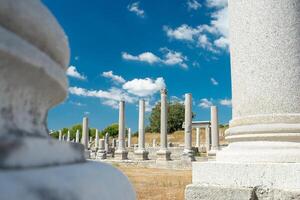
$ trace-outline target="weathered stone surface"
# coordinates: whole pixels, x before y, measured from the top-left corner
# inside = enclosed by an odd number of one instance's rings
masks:
[[[0,7],[0,141],[0,199],[19,200],[35,200],[48,199],[63,200],[70,199],[74,200],[93,199],[124,199],[131,200],[135,199],[135,193],[127,178],[118,170],[106,164],[87,162],[84,158],[84,146],[77,143],[63,142],[52,139],[49,135],[46,125],[48,110],[66,98],[68,85],[64,70],[68,67],[69,53],[66,37],[55,19],[41,2],[37,0],[20,1],[16,0],[0,0]],[[115,189],[119,192],[111,191]]]
[[[186,186],[185,197],[186,200],[244,200],[295,200],[300,199],[300,190],[289,190],[271,189],[259,186],[255,187],[239,187],[241,188],[233,187],[226,187],[209,185],[194,184]]]
[[[136,200],[135,193],[127,177],[120,172],[120,171],[108,164],[104,163],[89,161],[89,162],[52,167],[38,168],[23,170],[0,170],[0,199],[7,200],[46,200],[50,199],[61,200],[82,200],[93,199],[110,200],[117,199]]]

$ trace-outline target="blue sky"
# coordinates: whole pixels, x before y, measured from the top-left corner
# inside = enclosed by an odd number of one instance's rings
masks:
[[[193,110],[196,114],[196,120],[209,120],[210,114],[209,106],[213,104],[219,106],[219,118],[221,123],[227,123],[231,118],[231,100],[230,67],[228,44],[228,23],[227,0],[170,0],[150,1],[144,0],[136,1],[118,0],[120,1],[98,0],[83,1],[79,0],[42,0],[56,17],[68,36],[71,50],[70,66],[67,72],[69,80],[69,94],[67,100],[49,111],[48,123],[49,129],[57,129],[70,126],[76,123],[81,123],[83,115],[88,115],[90,120],[90,126],[101,129],[118,120],[117,104],[119,99],[124,99],[126,103],[126,125],[136,131],[138,123],[138,113],[137,102],[140,97],[146,99],[148,111],[159,99],[159,89],[167,86],[169,99],[182,101],[184,93],[193,93]]]

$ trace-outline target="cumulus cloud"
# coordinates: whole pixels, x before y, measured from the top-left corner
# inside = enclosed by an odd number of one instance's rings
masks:
[[[122,58],[126,60],[130,60],[144,62],[151,64],[155,64],[154,63],[160,62],[160,58],[154,54],[150,52],[145,52],[140,54],[136,56],[130,54],[125,52],[122,52]]]
[[[198,10],[201,6],[201,4],[196,0],[188,0],[187,3],[188,9],[191,10]]]
[[[71,66],[68,67],[66,74],[71,77],[82,80],[86,80],[87,78],[87,77],[81,74],[77,71],[76,67],[71,65]]]
[[[69,89],[69,93],[74,95],[86,97],[91,97],[98,98],[102,100],[101,102],[105,105],[109,105],[113,107],[114,108],[116,108],[116,106],[120,100],[123,100],[129,103],[133,103],[136,102],[136,97],[134,97],[132,96],[120,89],[115,87],[111,88],[107,91],[99,90],[88,90],[83,88],[77,87],[70,87]]]
[[[165,87],[166,87],[164,80],[162,77],[160,77],[155,80],[149,78],[141,79],[134,79],[125,83],[122,88],[130,93],[140,97],[150,96],[157,92],[161,89]]]
[[[164,64],[169,65],[178,65],[184,68],[188,68],[187,64],[184,62],[187,61],[187,57],[182,55],[182,53],[180,52],[173,51],[167,48],[162,48],[161,51],[165,52],[164,59],[162,61]]]
[[[126,82],[124,78],[122,76],[116,75],[113,74],[113,71],[106,71],[108,72],[104,72],[103,71],[102,76],[106,78],[110,78],[113,82],[119,84],[124,83]]]
[[[161,58],[150,52],[145,52],[135,56],[136,55],[132,55],[126,52],[122,52],[122,58],[125,60],[137,61],[141,62],[145,62],[151,64],[160,64],[172,66],[174,65],[178,65],[182,67],[183,68],[188,68],[187,64],[184,62],[187,61],[187,57],[185,56],[180,52],[174,51],[165,47],[160,49],[163,53],[163,57]]]
[[[134,13],[138,16],[143,18],[145,16],[145,12],[144,10],[140,8],[140,2],[135,2],[131,4],[127,7],[129,11]]]
[[[207,98],[202,98],[204,99],[201,99],[199,104],[198,105],[199,107],[204,108],[209,108],[214,105],[213,104],[212,100],[208,100]]]
[[[164,26],[163,29],[166,33],[169,38],[173,39],[189,41],[193,41],[195,36],[199,33],[199,30],[191,27],[185,24],[182,24],[182,25],[175,29],[173,29],[167,26]]]
[[[183,24],[176,28],[171,28],[167,26],[164,26],[163,29],[166,33],[169,38],[183,41],[187,41],[192,42],[197,45],[197,46],[206,50],[214,53],[218,53],[222,50],[228,51],[229,45],[229,28],[228,5],[227,0],[206,0],[206,5],[210,10],[210,15],[211,21],[207,24],[201,24],[195,27],[188,26],[187,24]]]
[[[218,85],[219,84],[217,80],[213,78],[210,79],[212,84],[214,85]]]
[[[228,106],[230,107],[232,104],[232,100],[230,99],[221,99],[219,102],[221,105]]]
[[[140,79],[136,78],[126,82],[124,78],[122,86],[111,87],[110,89],[106,90],[95,90],[87,89],[79,87],[70,87],[69,92],[70,94],[83,97],[87,97],[98,98],[103,105],[106,105],[116,109],[118,108],[119,101],[122,100],[126,101],[127,103],[136,104],[141,97],[145,98],[149,102],[146,105],[146,109],[147,111],[151,110],[153,106],[154,94],[158,92],[161,89],[166,87],[165,80],[161,77],[154,79],[148,78]],[[112,71],[108,71],[110,72],[105,72],[106,76],[110,78],[113,77],[121,77],[117,75],[114,75]]]

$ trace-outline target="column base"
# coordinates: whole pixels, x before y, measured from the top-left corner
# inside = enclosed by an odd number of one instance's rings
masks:
[[[106,151],[104,150],[98,150],[96,156],[97,159],[102,159],[100,160],[105,159],[107,158]]]
[[[216,156],[216,155],[219,150],[220,149],[212,149],[207,152],[207,156]]]
[[[136,150],[134,153],[134,158],[137,160],[149,160],[148,156],[149,152],[145,150]]]
[[[194,151],[192,150],[186,150],[186,148],[183,152],[182,156],[182,160],[187,161],[195,161]]]
[[[224,199],[255,200],[264,200],[275,199],[279,200],[286,199],[284,200],[295,199],[300,199],[300,163],[237,163],[215,162],[193,162],[193,184],[186,187],[186,200],[207,199],[216,199],[220,200]]]
[[[185,194],[185,200],[292,200],[299,199],[300,195],[300,190],[283,190],[273,189],[261,187],[252,187],[254,188],[249,187],[231,188],[219,186],[212,186],[197,184],[191,184],[186,187]]]
[[[114,154],[114,158],[117,160],[127,160],[128,158],[128,151],[126,150],[116,150]]]
[[[160,161],[160,160],[165,161],[171,160],[171,152],[169,150],[165,149],[159,149],[161,150],[157,151],[156,156],[157,154],[157,160]]]
[[[91,154],[92,152],[90,150],[86,149],[84,151],[84,155],[85,159],[90,159],[91,158]]]

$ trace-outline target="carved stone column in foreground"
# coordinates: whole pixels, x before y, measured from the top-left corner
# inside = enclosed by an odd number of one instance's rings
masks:
[[[87,159],[90,158],[91,154],[90,156],[91,152],[89,150],[89,132],[88,117],[84,117],[83,119],[82,126],[82,131],[81,144],[83,144],[85,151],[85,156]]]
[[[193,164],[193,184],[186,188],[186,199],[237,199],[241,200],[246,199],[273,199],[279,200],[299,199],[300,195],[300,84],[300,0],[253,0],[249,1],[229,0],[230,38],[232,85],[233,118],[230,123],[230,127],[226,133],[226,138],[230,143],[228,147],[216,153],[216,162],[197,163]]]
[[[167,95],[167,91],[164,87],[164,89],[161,89],[161,112],[160,131],[160,148],[158,152],[157,150],[157,160],[168,160],[172,159],[170,157],[171,153],[167,148],[167,136],[168,128],[167,124],[168,118],[168,110]]]
[[[145,129],[144,125],[145,121],[145,102],[142,98],[139,102],[139,115],[138,138],[138,149],[134,152],[135,154],[135,158],[138,159],[144,160],[148,160],[148,156],[149,152],[145,150]]]
[[[125,101],[120,101],[119,104],[119,133],[118,138],[119,142],[117,150],[115,152],[115,159],[124,160],[128,159],[128,151],[126,150],[125,143]]]
[[[192,149],[192,95],[190,94],[185,94],[185,126],[184,131],[185,135],[184,139],[185,141],[184,150],[182,155],[182,159],[188,161],[195,161],[194,152]]]
[[[66,36],[54,17],[40,1],[36,0],[21,1],[17,0],[0,0],[0,150],[1,154],[0,165],[0,199],[19,200],[31,200],[54,199],[58,200],[73,199],[81,200],[86,199],[126,199],[131,200],[135,199],[134,190],[126,177],[117,169],[107,164],[86,161],[84,157],[84,147],[80,144],[55,140],[50,137],[46,126],[48,110],[66,98],[68,86],[65,71],[69,61],[69,50]]]

